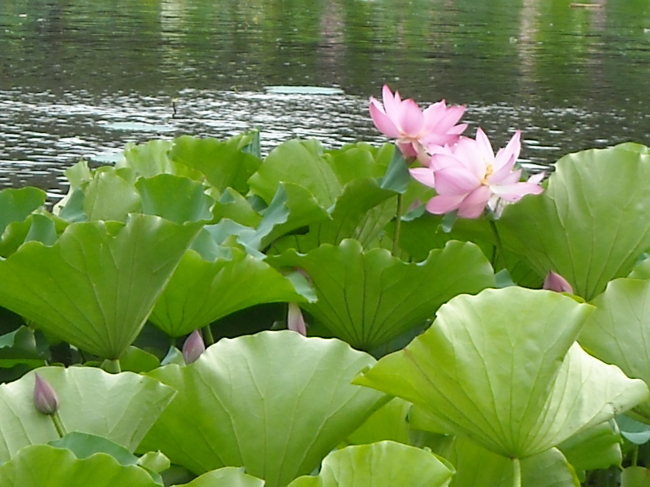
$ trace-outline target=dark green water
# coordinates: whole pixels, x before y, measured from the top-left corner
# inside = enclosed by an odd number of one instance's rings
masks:
[[[367,115],[368,96],[379,96],[383,82],[424,104],[444,98],[449,102],[468,105],[466,120],[471,123],[470,136],[480,123],[497,145],[505,143],[515,129],[522,128],[525,141],[522,164],[549,165],[568,152],[631,140],[649,144],[650,121],[646,99],[650,90],[650,3],[645,0],[599,0],[596,8],[572,7],[568,0],[331,0],[3,0],[0,4],[0,186],[36,185],[50,190],[53,197],[65,189],[61,173],[80,158],[110,160],[110,153],[127,143],[186,133],[223,137],[251,128],[261,128],[265,151],[289,137],[314,137],[330,148],[358,140],[382,141]],[[344,93],[330,96],[268,93],[264,87],[277,85],[337,87]],[[171,119],[171,99],[177,99],[177,118]]]

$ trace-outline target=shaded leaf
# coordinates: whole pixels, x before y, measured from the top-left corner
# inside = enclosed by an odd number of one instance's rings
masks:
[[[289,250],[279,256],[267,259],[274,265],[296,267],[305,270],[313,282],[318,298],[317,303],[300,305],[335,334],[355,347],[370,350],[378,347],[432,317],[440,305],[455,295],[462,293],[474,293],[494,284],[494,277],[491,267],[477,247],[470,243],[450,242],[444,249],[432,251],[425,262],[407,263],[395,258],[386,249],[374,249],[364,252],[357,240],[346,239],[339,246],[323,245],[305,255]]]

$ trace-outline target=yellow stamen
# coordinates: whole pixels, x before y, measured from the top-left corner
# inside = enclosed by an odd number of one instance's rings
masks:
[[[488,178],[493,174],[494,170],[493,166],[490,164],[488,164],[486,168],[485,175],[481,182],[482,185],[488,185]]]

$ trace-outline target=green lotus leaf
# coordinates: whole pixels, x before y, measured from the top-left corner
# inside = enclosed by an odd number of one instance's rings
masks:
[[[487,289],[476,296],[460,295],[441,307],[432,326],[403,350],[384,357],[371,369],[358,377],[353,383],[369,386],[409,401],[428,410],[452,433],[468,438],[505,457],[524,458],[554,447],[575,434],[608,420],[648,398],[648,387],[641,381],[627,378],[617,367],[607,365],[585,353],[575,341],[592,308],[565,295],[548,291],[509,287],[496,290]]]
[[[622,470],[621,475],[621,487],[647,487],[650,483],[650,470],[640,466],[631,466]]]
[[[279,252],[292,248],[301,253],[305,253],[316,248],[323,243],[338,245],[344,238],[353,238],[360,242],[363,247],[367,246],[383,231],[385,226],[395,215],[395,192],[381,188],[375,179],[361,179],[348,183],[337,201],[329,219],[319,222],[310,222],[309,231],[303,235],[294,235],[286,237],[274,246],[274,252]]]
[[[12,367],[18,364],[26,364],[32,367],[37,367],[42,366],[49,357],[47,351],[41,348],[37,342],[35,334],[33,330],[25,326],[21,327],[7,334],[0,336],[0,367],[5,368]]]
[[[610,280],[627,275],[641,254],[650,247],[650,156],[622,149],[589,150],[568,155],[559,160],[544,193],[538,196],[528,196],[515,205],[508,205],[497,225],[507,242],[516,246],[520,254],[525,257],[540,276],[545,276],[549,269],[558,272],[572,284],[575,293],[588,301],[604,290]]]
[[[131,373],[109,374],[100,369],[87,367],[75,367],[67,369],[56,367],[49,367],[36,370],[55,390],[60,404],[58,413],[66,431],[71,432],[75,431],[100,436],[114,442],[132,452],[174,395],[174,389],[152,379]],[[44,444],[59,438],[50,417],[39,412],[33,404],[34,373],[30,372],[18,380],[8,384],[0,385],[0,437],[4,438],[0,445],[0,462],[6,462],[25,446],[36,444]]]
[[[650,280],[616,279],[609,283],[605,292],[593,300],[596,310],[588,321],[580,336],[580,343],[594,355],[605,362],[616,364],[629,376],[642,379],[650,384],[650,316]],[[634,408],[635,417],[650,424],[650,401],[646,401]]]
[[[358,143],[347,145],[339,149],[329,150],[325,151],[324,156],[334,171],[340,183],[344,185],[356,180],[371,178],[379,178],[383,177],[390,163],[392,157],[395,152],[395,146],[392,144],[385,144],[378,148],[365,142],[358,142]]]
[[[122,466],[110,455],[103,453],[97,453],[85,459],[79,459],[69,450],[46,445],[36,445],[24,448],[16,456],[0,467],[0,484],[4,487],[97,487],[118,486],[141,487],[160,487],[145,470],[137,466]]]
[[[149,319],[164,332],[173,337],[180,337],[236,311],[259,304],[274,302],[301,302],[314,299],[311,293],[307,296],[300,294],[292,282],[268,264],[245,253],[236,248],[230,248],[230,258],[219,258],[213,261],[204,260],[197,252],[190,250],[186,252],[165,289],[159,298]],[[305,283],[305,289],[311,291]]]
[[[116,173],[115,169],[111,167],[103,167],[96,170],[93,175],[93,179],[83,188],[84,196],[83,209],[88,221],[103,220],[125,221],[128,213],[140,211],[141,205],[140,196],[131,183]]]
[[[288,487],[393,487],[398,485],[413,487],[443,487],[448,485],[454,473],[453,467],[445,463],[430,452],[414,447],[390,441],[384,441],[368,445],[358,446],[350,446],[332,453],[325,458],[318,477],[301,477],[292,482]]]
[[[282,182],[295,184],[303,187],[313,195],[320,206],[327,208],[331,207],[342,191],[342,187],[328,162],[324,157],[321,144],[314,140],[302,141],[295,139],[283,143],[278,146],[267,156],[258,170],[249,180],[251,191],[270,204]]]
[[[38,188],[30,187],[17,189],[9,188],[0,191],[0,208],[2,208],[2,212],[0,212],[0,235],[1,237],[7,227],[10,223],[23,221],[35,210],[43,205],[46,199],[46,193]]]
[[[153,140],[143,144],[137,144],[130,143],[125,146],[123,159],[115,164],[115,168],[128,168],[134,171],[137,176],[141,176],[146,178],[150,178],[160,174],[170,174],[187,177],[196,180],[203,180],[203,175],[198,171],[194,170],[183,164],[171,160],[170,153],[173,145],[173,141],[163,140]]]
[[[258,226],[263,217],[251,207],[251,202],[238,192],[231,188],[226,188],[223,193],[218,197],[216,202],[212,209],[212,212],[214,221],[218,221],[223,218],[227,218],[245,226],[254,227]]]
[[[412,404],[399,398],[393,398],[386,404],[373,413],[360,427],[346,438],[345,443],[352,445],[368,444],[385,440],[389,440],[405,444],[410,444],[410,430],[408,418]]]
[[[247,179],[260,167],[260,159],[244,149],[254,143],[255,133],[246,133],[223,141],[211,138],[200,138],[188,136],[182,136],[175,139],[170,155],[173,162],[179,163],[204,174],[207,181],[221,193],[228,187],[231,187],[243,194],[248,192]]]
[[[626,415],[620,415],[615,418],[622,437],[636,445],[642,445],[646,443],[650,440],[650,425],[638,421]]]
[[[125,225],[115,222],[95,222],[71,224],[54,245],[49,247],[37,242],[28,242],[8,258],[0,261],[0,305],[5,307],[33,321],[39,327],[82,349],[104,358],[117,359],[137,336],[178,263],[200,228],[199,223],[178,225],[155,216],[132,214]]]
[[[289,250],[279,256],[267,259],[274,265],[298,267],[307,272],[313,282],[318,298],[317,303],[300,305],[337,336],[357,348],[372,350],[432,317],[441,304],[460,293],[475,293],[495,283],[491,267],[479,249],[471,243],[451,242],[443,249],[432,251],[426,261],[418,263],[406,263],[394,257],[386,249],[374,249],[364,252],[357,240],[345,239],[339,246],[323,245],[305,255]]]
[[[177,389],[179,393],[147,435],[140,448],[144,450],[160,450],[174,463],[184,466],[197,474],[225,466],[243,466],[248,474],[264,479],[267,487],[284,487],[297,476],[311,473],[324,457],[387,399],[381,393],[349,384],[360,370],[373,364],[375,360],[367,354],[353,350],[345,343],[333,339],[307,338],[297,333],[285,330],[221,340],[207,349],[194,364],[183,367],[171,365],[152,371],[151,376]]]
[[[175,486],[172,487],[264,487],[264,481],[246,474],[241,471],[243,469],[232,467],[226,467],[208,472],[198,477],[189,483]]]
[[[587,470],[604,469],[614,465],[620,466],[622,462],[621,444],[622,440],[614,420],[610,420],[588,429],[564,441],[558,447],[578,474],[582,482],[585,480],[585,474]]]
[[[161,174],[148,179],[141,178],[135,184],[140,196],[142,204],[142,213],[156,215],[178,224],[182,224],[189,221],[209,221],[213,218],[210,208],[214,202],[212,198],[206,195],[202,184],[187,178],[166,174]]]
[[[516,484],[526,487],[579,487],[580,484],[572,466],[558,449],[553,448],[519,461],[519,467],[516,466],[512,459],[504,457],[483,448],[470,440],[456,437],[442,453],[456,467],[456,472],[449,487],[511,487]],[[521,483],[515,484],[515,468],[519,469]]]

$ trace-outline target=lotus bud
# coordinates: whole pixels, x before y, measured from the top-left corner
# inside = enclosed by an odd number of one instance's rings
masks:
[[[184,344],[182,350],[183,356],[185,360],[186,364],[190,364],[196,361],[201,355],[205,350],[205,345],[201,335],[200,330],[197,329],[189,335]]]
[[[35,381],[33,399],[36,409],[40,412],[47,415],[52,415],[57,412],[59,405],[59,401],[56,393],[50,384],[37,373],[35,373]]]
[[[288,329],[299,333],[304,336],[307,336],[306,325],[302,313],[299,306],[295,303],[288,303],[288,316],[287,321]]]
[[[573,294],[573,290],[572,287],[566,279],[559,274],[553,271],[549,271],[546,277],[543,285],[543,289],[549,290],[557,292],[563,292]]]

